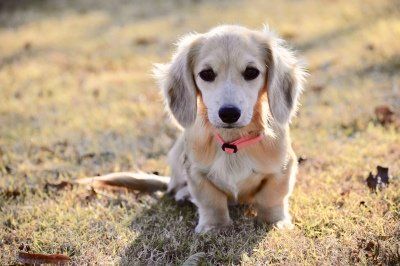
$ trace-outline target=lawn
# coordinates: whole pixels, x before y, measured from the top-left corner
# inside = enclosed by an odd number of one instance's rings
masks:
[[[46,254],[60,253],[70,256],[74,264],[115,264],[126,265],[149,264],[181,264],[192,255],[202,252],[202,261],[211,264],[286,264],[324,265],[371,264],[400,265],[400,2],[396,0],[310,0],[232,1],[134,0],[30,1],[0,1],[0,265],[16,264],[19,249]],[[300,164],[297,182],[291,201],[295,230],[282,231],[254,222],[251,209],[241,206],[230,209],[234,224],[230,230],[216,234],[194,235],[197,216],[195,208],[190,205],[179,206],[164,193],[147,194],[101,190],[75,186],[51,186],[61,182],[116,171],[133,171],[138,169],[167,175],[166,154],[179,133],[169,121],[158,88],[151,75],[152,63],[168,61],[179,37],[191,31],[203,32],[222,23],[233,23],[260,29],[265,22],[292,45],[306,64],[310,74],[298,116],[293,121],[291,133],[295,152],[304,159]],[[372,193],[365,182],[369,172],[376,174],[377,165],[389,167],[390,185]],[[383,105],[394,111],[396,121],[382,125],[374,112],[375,108]]]

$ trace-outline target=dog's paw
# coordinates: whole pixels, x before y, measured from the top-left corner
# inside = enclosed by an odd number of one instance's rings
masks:
[[[273,224],[274,227],[280,230],[290,230],[294,229],[294,226],[292,222],[288,219],[283,219],[285,220],[280,220],[274,223]]]
[[[205,223],[201,224],[200,223],[196,226],[195,231],[195,233],[199,234],[206,233],[212,231],[220,231],[225,229],[232,225],[232,221],[230,220],[228,221],[223,223],[215,224],[209,224]]]

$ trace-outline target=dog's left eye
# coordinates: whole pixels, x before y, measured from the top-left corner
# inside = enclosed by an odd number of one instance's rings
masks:
[[[252,80],[256,78],[257,78],[260,73],[261,72],[257,69],[253,67],[247,67],[243,73],[243,76],[245,80]]]
[[[204,80],[204,81],[211,82],[215,80],[216,76],[215,72],[211,69],[205,69],[207,70],[202,70],[199,74],[200,78]]]

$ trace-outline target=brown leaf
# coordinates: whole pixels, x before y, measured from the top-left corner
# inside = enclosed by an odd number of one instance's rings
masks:
[[[85,201],[88,202],[93,200],[97,198],[97,193],[92,186],[87,192],[87,193],[84,197]]]
[[[25,251],[29,252],[30,250],[30,246],[27,244],[21,243],[19,247],[17,248],[21,251]]]
[[[311,88],[312,91],[317,93],[321,93],[325,88],[325,86],[317,84],[318,85],[312,85]]]
[[[377,166],[377,177],[381,178],[380,179],[380,182],[386,185],[390,184],[389,183],[389,178],[388,174],[389,168],[384,167],[380,166]]]
[[[14,199],[21,195],[21,192],[19,190],[15,189],[6,189],[4,190],[0,188],[0,195],[4,196],[4,198],[9,199]]]
[[[300,156],[298,159],[298,164],[300,165],[304,163],[306,160],[307,162],[307,158],[303,156]]]
[[[365,47],[366,49],[371,51],[375,50],[375,45],[371,43],[367,44]]]
[[[380,105],[382,106],[377,106],[375,109],[375,115],[380,124],[385,125],[387,125],[394,122],[395,120],[394,112],[393,112],[389,106],[385,105]]]
[[[32,43],[30,42],[26,42],[24,45],[24,49],[27,51],[31,50],[32,46]]]
[[[70,261],[70,259],[68,256],[61,254],[53,254],[49,255],[47,254],[29,253],[23,252],[19,252],[18,255],[18,259],[17,257],[18,262],[26,264],[56,264],[61,265],[59,264],[64,264]]]
[[[389,168],[384,167],[380,166],[377,166],[377,174],[374,176],[371,171],[366,179],[367,185],[372,191],[376,191],[377,188],[382,188],[388,185],[389,185],[389,176],[388,174]]]
[[[152,44],[157,42],[157,39],[153,37],[139,37],[135,39],[134,42],[136,45],[145,46]]]
[[[282,37],[287,40],[292,40],[296,38],[297,36],[298,38],[298,35],[296,31],[290,30],[286,30],[282,32]]]
[[[71,182],[65,181],[63,181],[59,183],[46,183],[44,188],[46,192],[47,191],[51,190],[53,191],[57,191],[65,189],[72,189],[73,185]]]

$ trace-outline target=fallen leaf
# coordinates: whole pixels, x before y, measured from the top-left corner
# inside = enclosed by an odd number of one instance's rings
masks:
[[[372,172],[370,172],[368,177],[366,181],[367,181],[367,185],[370,189],[375,190],[376,190],[377,184],[378,184],[377,179],[373,176]]]
[[[65,189],[72,189],[73,185],[71,182],[65,181],[63,181],[59,183],[46,183],[44,187],[45,191],[50,191],[48,190],[57,191]]]
[[[349,188],[343,189],[341,193],[340,194],[342,197],[347,196],[350,194],[352,188],[351,187]]]
[[[312,87],[311,85],[311,89],[313,92],[320,93],[326,88],[322,85],[313,85]]]
[[[13,189],[8,189],[4,190],[0,189],[0,195],[2,195],[7,199],[14,199],[21,195],[21,192],[19,190]]]
[[[365,46],[366,49],[371,51],[375,49],[375,48],[374,44],[370,43]]]
[[[7,173],[7,174],[11,174],[13,170],[9,165],[5,165],[5,169]]]
[[[97,198],[97,194],[98,194],[94,189],[93,187],[90,187],[85,193],[78,196],[78,199],[84,203],[88,203]]]
[[[24,251],[29,252],[30,250],[30,246],[26,244],[22,243],[18,248],[20,251]]]
[[[29,49],[30,51],[32,47],[32,43],[30,42],[26,42],[24,45],[24,49],[28,51]]]
[[[297,36],[298,38],[298,33],[297,35],[296,31],[292,30],[288,30],[290,29],[283,31],[282,33],[282,37],[287,40],[292,40],[296,38]]]
[[[58,264],[56,265],[64,264],[70,261],[70,259],[68,256],[61,254],[50,254],[52,255],[45,254],[31,253],[23,252],[19,252],[18,255],[18,259],[17,257],[18,262],[26,264],[35,264],[33,265],[40,264]]]
[[[298,159],[298,164],[300,165],[304,163],[306,160],[307,162],[307,158],[302,156],[301,155]]]
[[[389,176],[388,174],[389,168],[384,167],[380,166],[377,166],[377,174],[374,176],[371,171],[366,179],[367,185],[372,191],[376,191],[377,188],[382,188],[388,185],[389,185]]]
[[[384,167],[380,166],[377,166],[377,172],[378,170],[377,177],[381,178],[380,179],[380,182],[386,185],[390,184],[389,183],[389,176],[388,174],[389,168]]]
[[[385,105],[380,105],[382,106],[377,106],[375,109],[375,113],[376,117],[380,124],[385,125],[387,125],[394,122],[395,120],[394,112],[393,112],[389,106]]]
[[[136,45],[145,46],[152,44],[157,42],[157,39],[153,37],[139,37],[135,39],[134,42]]]

